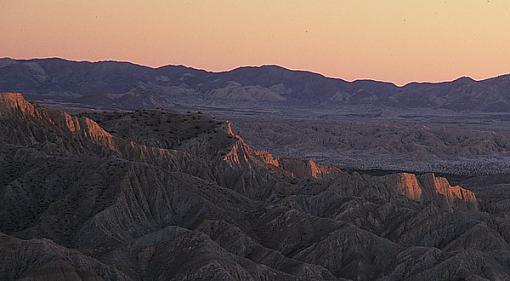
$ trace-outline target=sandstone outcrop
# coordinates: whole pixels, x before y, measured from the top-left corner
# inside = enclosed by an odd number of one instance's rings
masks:
[[[409,173],[399,173],[397,176],[397,181],[396,186],[399,193],[415,201],[434,201],[440,204],[444,204],[449,207],[463,208],[468,209],[478,209],[478,202],[474,193],[460,186],[451,186],[446,178],[437,176],[432,173],[417,175]]]
[[[256,166],[274,170],[281,173],[291,176],[300,177],[311,177],[316,178],[321,176],[325,176],[329,174],[336,174],[340,173],[340,169],[333,166],[319,164],[313,160],[308,160],[286,157],[278,158],[266,151],[255,149],[246,143],[244,139],[240,135],[236,134],[231,122],[227,121],[226,127],[227,135],[235,139],[234,143],[227,154],[224,158],[232,167],[249,168]]]

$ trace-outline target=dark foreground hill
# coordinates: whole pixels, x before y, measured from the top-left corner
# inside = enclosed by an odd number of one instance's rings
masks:
[[[338,168],[292,158],[279,158],[250,146],[225,123],[200,114],[181,115],[160,111],[112,112],[73,116],[64,112],[49,110],[28,102],[19,94],[0,94],[0,280],[326,280],[510,280],[510,232],[509,207],[504,190],[485,192],[483,184],[487,179],[473,178],[469,181],[478,190],[476,194],[433,174],[392,173],[375,175],[362,172],[345,172]],[[506,182],[503,176],[489,183],[495,185]]]
[[[231,71],[214,73],[181,66],[168,66],[153,68],[128,63],[107,61],[94,63],[69,61],[61,59],[45,59],[17,60],[5,58],[0,60],[0,91],[17,91],[25,93],[30,99],[64,102],[70,102],[97,107],[134,109],[143,107],[148,108],[171,107],[177,104],[194,105],[267,107],[306,108],[334,108],[344,105],[367,105],[400,108],[443,109],[460,111],[505,112],[510,110],[510,75],[479,81],[468,78],[461,78],[451,82],[437,83],[412,83],[402,87],[389,83],[367,80],[349,82],[339,79],[328,78],[312,72],[289,70],[278,66],[242,67]]]

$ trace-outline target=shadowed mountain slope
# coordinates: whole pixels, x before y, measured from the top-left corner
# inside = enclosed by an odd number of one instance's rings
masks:
[[[327,77],[311,72],[290,70],[277,66],[243,67],[229,71],[213,73],[182,66],[168,66],[153,68],[122,62],[105,61],[101,62],[77,62],[54,58],[48,59],[17,60],[5,58],[0,60],[0,91],[17,91],[22,92],[32,99],[79,103],[84,105],[99,106],[110,108],[141,108],[171,107],[176,104],[197,105],[219,105],[246,106],[266,108],[270,106],[284,106],[313,108],[318,106],[333,108],[340,105],[354,105],[365,104],[403,108],[421,108],[497,112],[507,112],[510,108],[510,76],[502,76],[477,82],[469,78],[461,78],[451,82],[437,83],[412,83],[402,87],[389,83],[367,80],[360,80],[352,82]]]
[[[180,115],[159,110],[93,113],[76,116],[30,104],[19,94],[0,94],[0,252],[0,280],[385,280],[505,280],[510,278],[510,224],[507,217],[497,212],[486,212],[492,205],[490,199],[479,204],[478,195],[460,186],[451,186],[447,180],[433,174],[392,173],[373,175],[360,171],[346,172],[337,167],[323,166],[310,161],[281,158],[253,148],[227,124],[200,114]]]

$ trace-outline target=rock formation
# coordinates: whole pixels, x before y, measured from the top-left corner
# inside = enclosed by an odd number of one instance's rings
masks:
[[[299,177],[311,177],[315,178],[331,174],[336,174],[340,173],[340,169],[333,166],[323,165],[319,164],[313,160],[306,160],[295,158],[283,157],[285,158],[277,158],[270,153],[265,151],[255,149],[248,145],[240,135],[236,134],[231,122],[227,120],[226,129],[228,136],[236,140],[223,159],[233,167],[246,168],[250,168],[256,166],[276,171],[290,176]]]
[[[399,173],[397,176],[397,181],[396,186],[399,193],[415,201],[434,201],[439,204],[443,203],[450,207],[473,209],[478,209],[478,203],[474,193],[460,186],[451,186],[446,178],[436,176],[432,173],[423,174],[418,176],[410,173]]]
[[[18,94],[0,94],[0,280],[350,280],[396,281],[401,280],[510,280],[510,222],[503,209],[504,204],[483,193],[484,202],[478,202],[478,194],[456,185],[452,186],[445,178],[433,174],[385,173],[377,175],[362,171],[347,171],[306,160],[280,158],[254,148],[233,131],[231,124],[218,122],[207,116],[170,114],[163,111],[86,113],[76,116],[31,104]],[[478,190],[481,179],[472,179],[469,185]]]

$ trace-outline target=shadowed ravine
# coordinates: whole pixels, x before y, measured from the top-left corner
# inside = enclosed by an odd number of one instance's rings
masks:
[[[374,280],[383,281],[412,280],[510,280],[510,197],[504,192],[510,181],[507,175],[473,177],[452,186],[447,180],[432,173],[394,172],[377,175],[358,170],[344,170],[340,167],[319,164],[314,161],[274,155],[250,146],[250,142],[234,131],[230,122],[221,122],[201,113],[180,114],[159,110],[140,110],[132,112],[98,112],[73,115],[28,102],[18,93],[0,93],[0,280],[335,280]]]

